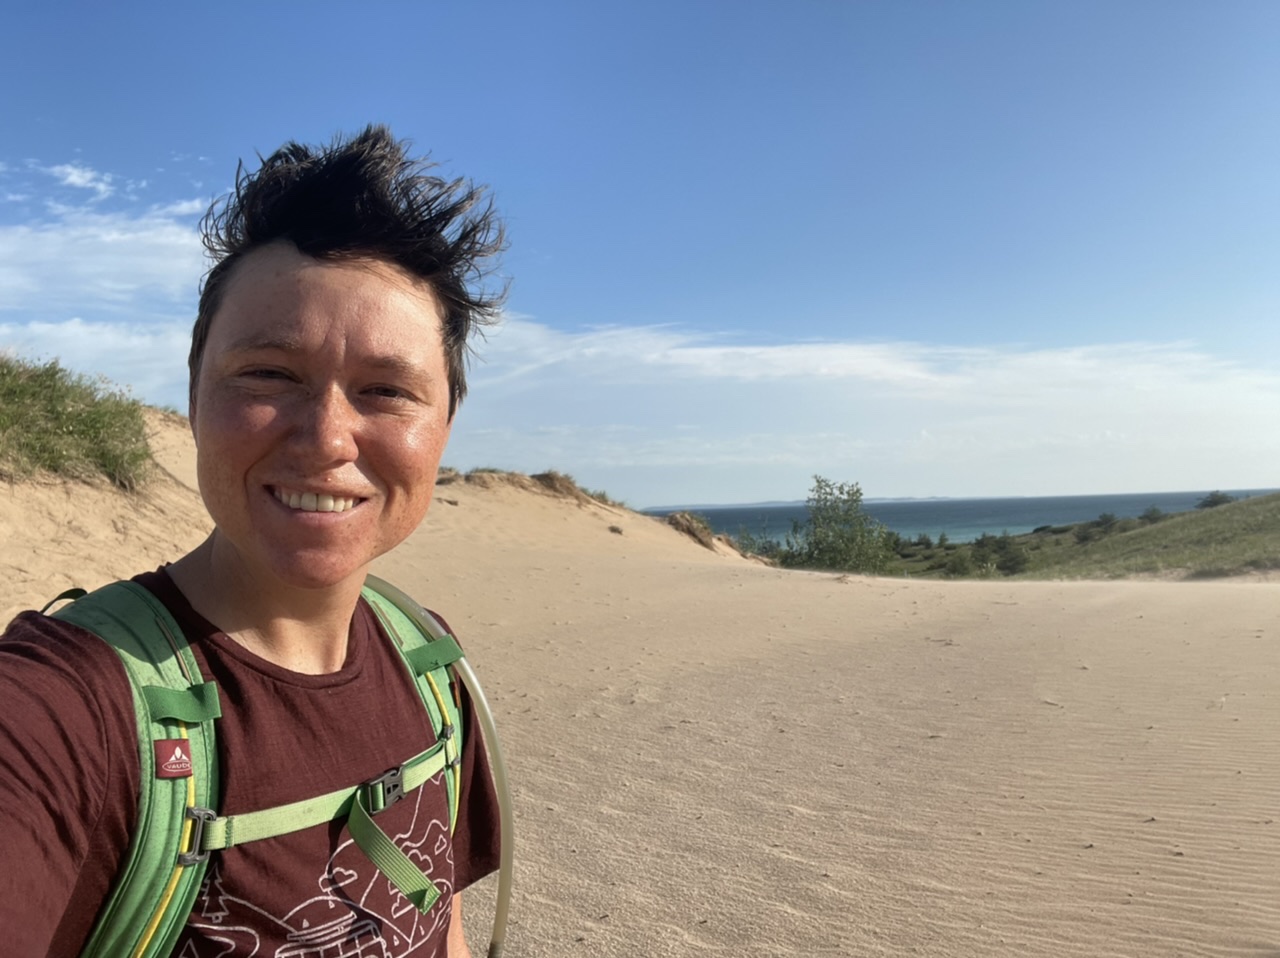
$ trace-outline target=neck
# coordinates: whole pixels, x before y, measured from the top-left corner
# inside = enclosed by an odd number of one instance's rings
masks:
[[[346,659],[350,625],[363,581],[363,573],[325,588],[301,588],[280,581],[266,571],[247,568],[218,536],[216,530],[203,544],[168,567],[170,576],[195,610],[235,641],[274,665],[305,674],[326,674],[340,670]]]

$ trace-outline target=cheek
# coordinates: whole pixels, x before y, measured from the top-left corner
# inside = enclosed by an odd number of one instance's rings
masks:
[[[416,495],[430,498],[441,457],[449,436],[449,425],[440,423],[431,423],[411,427],[402,433],[393,453],[396,463],[396,469],[401,481]]]

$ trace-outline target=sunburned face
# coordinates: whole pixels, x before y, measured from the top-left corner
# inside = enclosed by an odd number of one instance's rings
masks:
[[[201,494],[216,525],[213,558],[250,582],[320,589],[362,579],[370,561],[403,541],[419,524],[431,500],[439,462],[449,434],[449,392],[438,301],[428,286],[391,263],[373,260],[319,261],[301,254],[289,243],[276,243],[250,254],[235,268],[211,323],[191,412]]]

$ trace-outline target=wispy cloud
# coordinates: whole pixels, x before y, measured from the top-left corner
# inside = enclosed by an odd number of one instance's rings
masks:
[[[191,301],[205,263],[195,227],[161,211],[141,213],[88,211],[75,208],[59,208],[51,221],[0,225],[0,312],[13,311],[48,319],[108,310],[123,311],[152,308],[157,300],[170,307]]]
[[[206,266],[193,215],[204,209],[204,201],[184,200],[141,206],[133,195],[135,184],[77,163],[49,166],[32,161],[19,168],[9,165],[8,180],[20,179],[9,222],[0,221],[0,348],[39,358],[57,358],[70,368],[111,378],[149,401],[182,406],[185,400],[185,358],[199,280]],[[37,205],[21,207],[28,198]]]
[[[1140,343],[1052,350],[951,348],[911,343],[827,343],[825,352],[857,358],[840,374],[813,375],[819,356],[800,364],[788,345],[741,348],[662,328],[614,329],[569,334],[517,317],[492,335],[471,375],[471,392],[459,415],[447,460],[457,467],[495,465],[530,471],[554,467],[638,505],[687,501],[720,502],[803,496],[814,473],[858,481],[870,496],[985,495],[1143,491],[1273,485],[1280,470],[1280,431],[1273,427],[1280,406],[1280,373],[1220,360],[1189,344]],[[109,376],[150,401],[184,407],[190,318],[176,315],[143,323],[120,319],[0,323],[0,345]],[[698,362],[687,362],[686,350],[698,350]]]
[[[664,325],[565,330],[514,313],[481,344],[449,453],[451,464],[561,469],[637,504],[801,497],[814,473],[861,482],[868,495],[980,495],[1141,491],[1273,485],[1280,474],[1280,432],[1273,424],[1280,402],[1280,374],[1271,363],[1230,361],[1192,342],[1085,343],[1065,348],[844,340],[761,343]],[[107,375],[151,402],[185,406],[185,359],[198,282],[206,266],[194,220],[207,204],[198,198],[142,203],[106,174],[69,163],[54,187],[29,164],[23,171],[57,197],[6,172],[6,185],[40,203],[24,222],[0,223],[0,347],[61,360],[74,369]]]
[[[153,215],[165,217],[188,217],[202,214],[210,207],[210,200],[201,198],[196,198],[171,203],[156,207],[151,211]]]
[[[86,321],[77,317],[59,322],[0,322],[0,349],[39,361],[55,359],[68,368],[91,375],[100,375],[129,390],[133,395],[155,404],[170,405],[185,409],[186,383],[186,358],[190,343],[190,320],[173,316],[168,322],[143,324],[120,321]]]
[[[727,501],[802,496],[813,472],[858,481],[873,495],[969,495],[1131,491],[1273,484],[1280,471],[1280,432],[1271,423],[1280,404],[1280,375],[1272,368],[1227,362],[1189,343],[1133,343],[1032,350],[1016,346],[956,347],[935,344],[838,342],[742,346],[663,327],[563,333],[517,316],[492,335],[472,376],[472,393],[461,413],[450,455],[461,465],[577,469],[580,479],[636,501]]]
[[[44,172],[56,177],[62,185],[82,189],[92,190],[98,199],[105,199],[115,191],[112,183],[113,177],[109,174],[102,173],[80,164],[71,163],[45,167]]]

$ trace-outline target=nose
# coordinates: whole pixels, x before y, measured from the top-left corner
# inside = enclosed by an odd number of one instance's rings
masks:
[[[296,442],[318,465],[327,466],[356,460],[359,456],[358,433],[360,415],[340,388],[331,387],[311,396],[303,403],[295,433]]]

